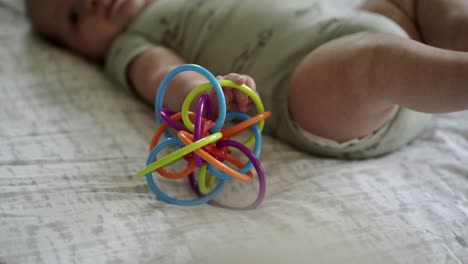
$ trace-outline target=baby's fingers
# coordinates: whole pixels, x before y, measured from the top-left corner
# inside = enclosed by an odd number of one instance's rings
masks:
[[[247,75],[244,75],[244,76],[246,80],[244,84],[253,90],[256,91],[256,84],[253,78]]]
[[[239,90],[235,90],[234,93],[236,102],[238,109],[242,112],[247,112],[249,106],[251,105],[248,95],[243,92]]]
[[[231,73],[224,77],[224,79],[225,79],[233,81],[234,83],[238,85],[242,85],[246,83],[247,80],[245,76],[240,74],[235,73]]]
[[[249,108],[253,103],[249,96],[245,93],[238,89],[232,88],[223,87],[223,91],[225,95],[228,110],[238,110],[242,112],[247,112]],[[232,81],[238,85],[245,85],[249,87],[255,91],[256,87],[255,82],[253,78],[247,75],[243,75],[235,73],[231,73],[223,77],[221,75],[216,78],[220,80],[224,79]]]
[[[224,87],[222,87],[223,92],[226,100],[226,103],[229,104],[235,100],[235,97],[233,93],[233,89],[228,88]],[[219,80],[223,80],[224,78],[221,76],[217,76],[218,81]]]

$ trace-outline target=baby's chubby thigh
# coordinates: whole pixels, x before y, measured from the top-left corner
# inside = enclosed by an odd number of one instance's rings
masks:
[[[352,46],[362,37],[358,34],[354,34],[344,37],[338,38],[323,45],[310,53],[296,68],[290,80],[288,88],[288,114],[285,118],[285,125],[281,127],[279,136],[285,138],[289,134],[294,140],[290,139],[293,144],[304,146],[308,145],[317,146],[311,151],[320,153],[327,148],[334,149],[339,153],[350,146],[361,144],[377,131],[385,126],[396,114],[398,107],[392,104],[385,104],[376,96],[367,93],[375,87],[370,87],[367,76],[372,75],[371,70],[364,65],[368,59],[360,59],[368,56],[365,51],[357,57],[354,50],[359,48]]]
[[[265,93],[259,88],[259,93],[267,98],[267,103],[272,109],[275,117],[270,124],[271,134],[303,150],[323,156],[361,158],[373,157],[390,152],[412,140],[421,130],[428,118],[393,105],[382,104],[378,99],[366,96],[365,92],[376,87],[365,87],[372,69],[365,65],[367,60],[360,57],[366,55],[361,43],[365,42],[366,35],[385,33],[395,34],[406,37],[406,33],[397,25],[386,18],[365,13],[360,13],[353,15],[333,18],[320,25],[310,36],[316,39],[299,39],[313,43],[305,53],[298,52],[299,56],[289,58],[289,64],[281,70],[284,75],[276,84],[276,88]],[[407,125],[419,119],[417,128]],[[402,138],[401,142],[395,142],[395,138]],[[358,50],[365,53],[354,52]]]

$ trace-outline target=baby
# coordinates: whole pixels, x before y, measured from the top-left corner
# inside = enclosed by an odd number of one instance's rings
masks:
[[[272,110],[273,116],[266,124],[266,132],[301,149],[322,156],[349,158],[367,158],[382,155],[405,145],[416,137],[430,118],[430,114],[468,110],[468,1],[464,0],[391,0],[370,0],[352,13],[343,14],[330,6],[327,0],[48,0],[26,0],[27,13],[37,31],[89,59],[104,63],[108,73],[117,83],[135,92],[145,100],[153,104],[159,84],[166,74],[177,66],[186,63],[197,63],[223,78],[257,89],[267,109]],[[183,72],[170,82],[164,103],[166,107],[178,110],[189,91],[207,80],[196,72]],[[234,89],[224,89],[229,108],[246,111],[250,104],[248,97]]]

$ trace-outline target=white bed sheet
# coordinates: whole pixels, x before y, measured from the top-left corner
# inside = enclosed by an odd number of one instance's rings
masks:
[[[265,144],[261,160],[267,176],[267,196],[260,209],[246,212],[229,211],[209,206],[183,208],[160,203],[149,190],[144,179],[134,175],[145,163],[150,138],[156,127],[151,109],[119,89],[105,77],[101,70],[77,57],[43,42],[32,35],[21,10],[21,1],[3,0],[0,4],[0,263],[241,263],[376,263],[468,263],[468,112],[437,116],[417,141],[405,148],[385,157],[363,161],[342,161],[317,158],[297,151],[271,138],[265,137]],[[223,194],[222,200],[233,202],[253,197],[255,185],[231,185]],[[171,188],[172,193],[190,193],[186,184],[164,182],[164,188]]]

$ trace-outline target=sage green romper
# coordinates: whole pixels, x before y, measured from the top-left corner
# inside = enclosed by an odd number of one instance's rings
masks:
[[[106,70],[120,85],[130,88],[126,76],[126,67],[138,55],[147,50],[157,46],[163,46],[171,49],[182,56],[187,62],[201,65],[216,75],[225,75],[232,72],[247,74],[255,79],[258,92],[267,110],[271,110],[274,116],[266,121],[265,132],[300,149],[319,155],[346,158],[368,158],[388,153],[408,143],[420,133],[431,116],[415,112],[401,107],[395,117],[385,126],[366,138],[342,144],[328,144],[320,139],[315,139],[297,127],[291,119],[288,109],[288,82],[295,68],[307,54],[322,44],[345,35],[361,32],[389,33],[407,37],[406,33],[397,25],[385,17],[363,12],[357,12],[344,15],[328,5],[326,0],[157,0],[143,11],[113,43],[108,53],[106,63]]]

